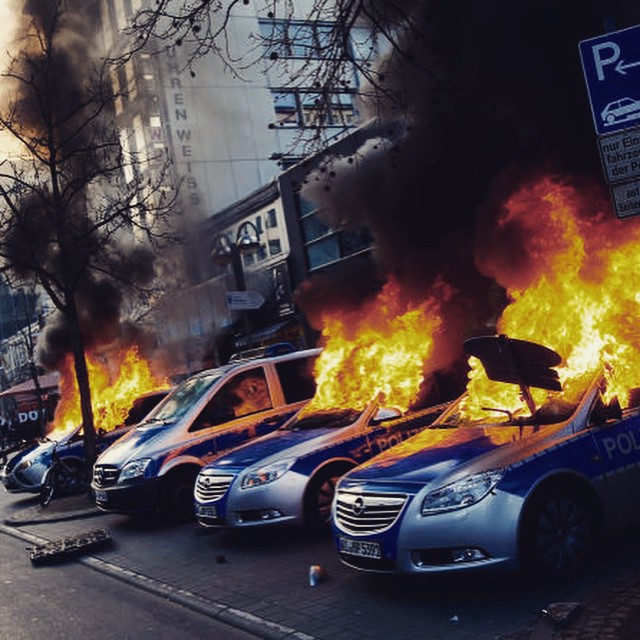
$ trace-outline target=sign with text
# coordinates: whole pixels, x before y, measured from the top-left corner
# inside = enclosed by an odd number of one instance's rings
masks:
[[[621,132],[599,138],[598,143],[603,169],[609,184],[627,181],[640,176],[640,126],[633,129],[628,129]]]
[[[640,124],[640,25],[624,29],[579,42],[579,47],[583,70],[588,91],[596,132],[602,135]]]
[[[226,294],[226,298],[229,309],[234,310],[254,310],[261,307],[265,300],[263,296],[259,292],[253,291],[228,291]]]
[[[618,218],[624,218],[640,214],[640,180],[611,186],[612,199],[615,211]]]

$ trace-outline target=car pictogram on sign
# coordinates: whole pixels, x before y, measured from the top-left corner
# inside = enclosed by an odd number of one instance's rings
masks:
[[[601,116],[604,126],[609,126],[615,123],[623,122],[640,119],[640,101],[629,97],[625,97],[608,103],[601,113]]]

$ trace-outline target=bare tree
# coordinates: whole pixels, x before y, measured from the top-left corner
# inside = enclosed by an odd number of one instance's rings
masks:
[[[195,76],[198,62],[203,56],[215,56],[230,74],[242,79],[243,71],[261,61],[265,63],[268,71],[279,78],[280,86],[313,92],[314,127],[318,133],[307,151],[316,151],[322,141],[321,129],[327,124],[350,126],[354,124],[349,110],[340,105],[340,95],[350,94],[359,98],[364,117],[377,116],[379,107],[384,101],[393,104],[395,112],[407,106],[403,88],[388,84],[386,68],[378,63],[383,53],[396,64],[422,65],[416,50],[424,45],[427,36],[423,31],[426,3],[420,0],[324,0],[266,0],[257,4],[261,21],[260,27],[238,51],[230,37],[230,21],[246,12],[247,0],[232,0],[224,3],[217,0],[195,0],[191,2],[177,2],[173,0],[157,0],[143,5],[134,16],[128,32],[132,36],[129,55],[139,50],[162,52],[169,47],[182,47],[186,65]],[[430,68],[424,66],[423,70],[437,80]]]
[[[19,52],[2,75],[4,86],[12,89],[0,112],[0,131],[10,143],[0,164],[0,257],[3,269],[22,279],[38,283],[47,293],[57,311],[56,341],[60,351],[73,354],[83,422],[87,470],[91,470],[96,451],[89,378],[85,354],[88,347],[114,340],[119,310],[125,292],[147,287],[153,278],[153,245],[169,239],[167,222],[172,209],[174,191],[163,189],[168,165],[160,159],[122,151],[121,136],[113,122],[114,95],[105,65],[95,63],[87,44],[91,41],[88,5],[73,7],[65,0],[58,0],[35,7]],[[55,365],[55,358],[50,354],[48,365]]]

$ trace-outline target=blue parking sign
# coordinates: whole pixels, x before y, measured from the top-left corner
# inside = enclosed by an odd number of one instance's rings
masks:
[[[580,55],[591,106],[595,127],[598,134],[603,135],[626,128],[640,125],[640,25],[625,29],[579,42]]]

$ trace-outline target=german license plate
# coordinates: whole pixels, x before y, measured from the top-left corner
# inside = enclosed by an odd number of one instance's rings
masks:
[[[381,559],[381,547],[378,542],[360,541],[343,537],[339,537],[338,541],[340,552],[351,555],[368,558]]]
[[[216,518],[218,514],[216,506],[212,505],[198,505],[196,511],[197,516],[201,516],[205,517]]]
[[[104,504],[107,502],[107,491],[97,490],[95,492],[95,500],[97,503]]]

